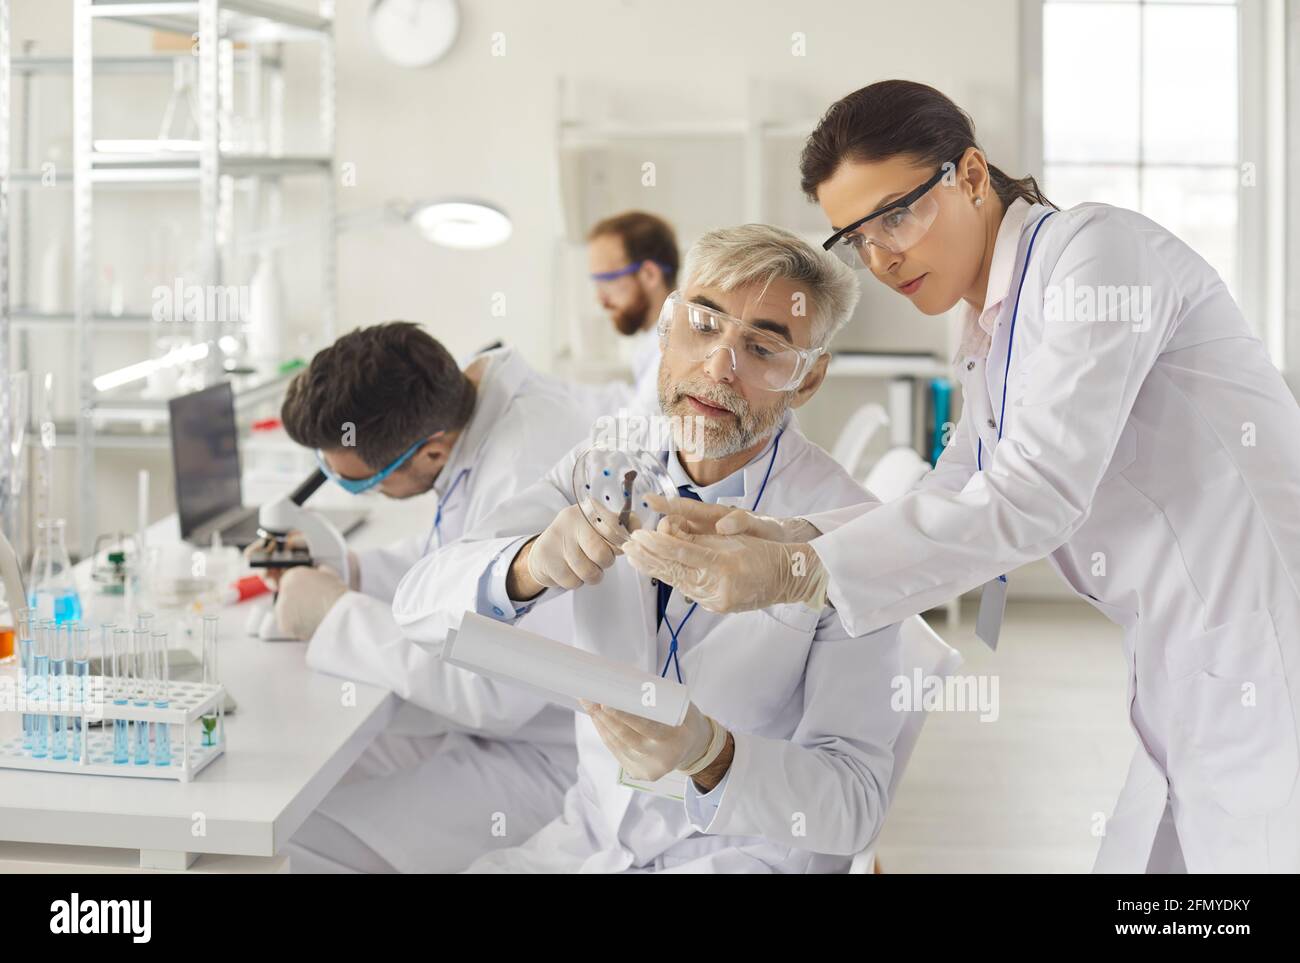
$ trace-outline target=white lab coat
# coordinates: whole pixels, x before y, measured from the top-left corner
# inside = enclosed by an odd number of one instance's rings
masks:
[[[986,362],[972,355],[955,359],[964,394],[963,418],[935,470],[907,495],[881,507],[810,517],[826,534],[812,543],[830,574],[829,596],[848,630],[864,632],[924,610],[1045,555],[1077,594],[1125,628],[1130,718],[1140,743],[1097,859],[1098,871],[1144,871],[1166,806],[1171,812],[1188,872],[1300,871],[1300,810],[1297,718],[1300,701],[1300,408],[1215,272],[1188,246],[1141,214],[1093,203],[1055,214],[1042,225],[1024,281],[1011,355],[1002,442],[997,437],[1013,306],[1031,233],[1047,209],[1018,202],[1009,209],[994,259],[1015,263],[997,291],[1004,295]],[[1128,321],[1088,319],[1085,291],[1104,295],[1115,319],[1121,310],[1106,287],[1135,284]],[[983,442],[983,471],[977,471],[977,442]]]
[[[621,411],[636,414],[659,415],[658,378],[661,349],[657,327],[630,335],[631,346],[628,352],[632,374],[632,383],[619,381],[597,384],[555,381],[572,394],[576,402],[587,414],[591,422],[608,415],[616,415]]]
[[[407,639],[392,616],[391,603],[399,579],[424,555],[456,539],[504,501],[536,481],[587,432],[590,422],[565,392],[534,371],[509,347],[490,351],[472,419],[455,444],[436,486],[442,506],[441,523],[388,547],[359,552],[360,590],[347,592],[332,607],[309,642],[306,662],[319,671],[389,688],[403,700],[392,723],[349,777],[322,802],[318,812],[346,829],[398,869],[409,871],[455,870],[487,848],[519,840],[556,812],[563,792],[574,781],[573,713],[521,689],[500,685],[444,663]],[[568,603],[527,615],[528,629],[566,641],[572,632],[572,614]],[[449,730],[502,740],[506,745],[489,745],[445,737]],[[508,834],[500,836],[500,817],[494,825],[490,814],[504,812]],[[449,498],[448,490],[465,469],[469,470]]]
[[[689,804],[633,790],[617,784],[618,766],[586,715],[577,715],[579,779],[566,797],[564,814],[523,846],[489,853],[471,868],[484,871],[589,871],[662,870],[732,872],[803,872],[840,870],[872,839],[883,820],[901,715],[890,708],[890,683],[902,671],[898,626],[888,626],[866,638],[850,636],[829,610],[785,605],[726,617],[698,608],[679,635],[680,670],[696,705],[734,732],[735,755],[713,819],[693,826]],[[538,533],[572,501],[573,452],[540,483],[508,502],[455,545],[422,560],[402,579],[393,612],[410,637],[440,641],[475,602],[480,576],[518,536]],[[656,631],[656,586],[621,557],[598,584],[567,593],[548,591],[539,607],[571,597],[575,614],[574,645],[659,673],[668,654],[669,624],[680,625],[690,608],[680,593],[672,593],[664,625]],[[858,503],[870,497],[823,451],[805,439],[790,416],[759,510],[786,515]],[[770,449],[743,470],[745,493],[720,502],[751,507],[769,465]]]

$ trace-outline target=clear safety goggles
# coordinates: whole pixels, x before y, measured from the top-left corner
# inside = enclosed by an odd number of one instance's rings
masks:
[[[869,268],[871,256],[870,247],[875,245],[893,254],[900,254],[916,244],[926,233],[938,215],[939,203],[932,190],[946,175],[957,168],[954,162],[943,164],[931,178],[904,196],[868,214],[838,231],[822,244],[823,249],[834,253],[841,261],[856,269]]]
[[[774,391],[789,391],[798,387],[816,359],[825,352],[825,348],[804,349],[796,347],[780,335],[707,307],[685,300],[679,292],[673,292],[666,300],[660,314],[658,329],[660,336],[666,339],[664,350],[691,362],[703,362],[711,359],[720,351],[728,353],[735,376],[753,386]]]

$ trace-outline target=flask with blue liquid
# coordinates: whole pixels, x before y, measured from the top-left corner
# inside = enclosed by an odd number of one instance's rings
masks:
[[[52,619],[60,625],[81,620],[81,604],[65,542],[65,523],[63,519],[38,520],[36,548],[33,558],[28,587],[29,605],[39,617]]]

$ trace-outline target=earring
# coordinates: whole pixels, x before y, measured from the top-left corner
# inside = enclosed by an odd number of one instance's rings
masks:
[[[983,197],[975,197],[974,200],[974,206],[978,207],[982,206],[983,202]]]

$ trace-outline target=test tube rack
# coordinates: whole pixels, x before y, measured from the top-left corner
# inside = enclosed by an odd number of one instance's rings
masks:
[[[104,676],[83,677],[92,696],[88,701],[76,701],[67,697],[51,699],[36,686],[21,699],[0,699],[0,709],[6,713],[82,719],[79,733],[67,732],[69,754],[65,759],[37,758],[23,744],[23,733],[0,741],[0,768],[168,780],[188,782],[225,751],[224,707],[226,696],[224,686],[192,682],[169,682],[167,707],[114,702],[106,692]],[[179,728],[179,740],[173,728],[170,765],[155,765],[150,748],[150,763],[137,765],[132,757],[125,763],[113,763],[113,720],[121,719],[134,723],[163,723]],[[214,745],[204,745],[197,737],[201,718],[216,714]],[[77,759],[72,758],[71,743],[74,738],[81,741]],[[103,723],[92,731],[91,723]]]

